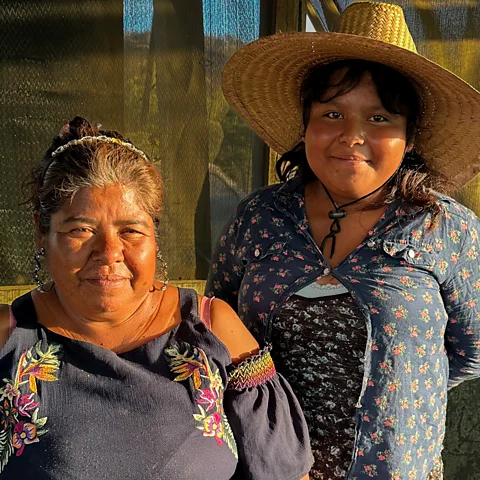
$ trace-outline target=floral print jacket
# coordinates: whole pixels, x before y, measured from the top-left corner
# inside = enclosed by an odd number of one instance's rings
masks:
[[[265,187],[243,200],[232,223],[217,244],[206,292],[228,301],[258,338],[268,341],[279,309],[292,294],[317,278],[332,273],[350,292],[364,313],[368,334],[364,363],[364,379],[357,407],[355,446],[348,479],[364,480],[373,477],[384,479],[425,479],[442,451],[448,389],[480,374],[480,246],[478,236],[480,221],[472,212],[446,196],[440,196],[438,203],[442,212],[438,227],[432,231],[430,214],[418,207],[407,206],[400,200],[390,205],[384,215],[360,245],[331,272],[310,232],[304,205],[304,183],[297,177],[283,184]]]

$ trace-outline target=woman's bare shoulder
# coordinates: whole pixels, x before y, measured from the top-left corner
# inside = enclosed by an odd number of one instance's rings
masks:
[[[4,304],[0,304],[0,349],[4,345],[8,338],[10,330],[10,309],[9,305]]]
[[[210,319],[211,317],[211,330],[222,342],[227,348],[230,354],[233,363],[238,363],[250,356],[257,353],[259,348],[258,342],[254,338],[233,309],[225,302],[219,299],[214,299],[211,304]]]

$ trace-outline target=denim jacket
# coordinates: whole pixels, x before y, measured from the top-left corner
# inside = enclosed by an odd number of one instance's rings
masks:
[[[350,292],[364,314],[368,333],[364,362],[364,379],[357,405],[355,445],[347,480],[363,480],[374,477],[385,479],[425,479],[440,456],[443,444],[448,389],[480,374],[480,247],[478,237],[480,221],[472,212],[446,196],[439,196],[438,204],[442,211],[438,227],[430,230],[431,214],[419,207],[408,206],[399,200],[388,207],[386,212],[360,245],[331,272],[309,229],[304,206],[304,183],[297,177],[283,184],[265,187],[243,200],[232,223],[217,244],[207,285],[207,293],[226,300],[237,312],[260,341],[269,339],[276,313],[291,295],[317,278],[332,273]]]

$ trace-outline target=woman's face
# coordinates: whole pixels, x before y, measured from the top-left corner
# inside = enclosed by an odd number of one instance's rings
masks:
[[[337,199],[343,203],[357,199],[377,189],[393,175],[402,161],[405,151],[412,149],[406,145],[406,132],[407,120],[405,115],[390,114],[383,106],[370,75],[365,74],[358,85],[348,93],[334,98],[325,103],[316,102],[312,104],[310,118],[304,137],[307,159],[310,167],[316,176]],[[338,72],[341,79],[342,72]]]
[[[134,311],[145,298],[152,286],[155,274],[157,248],[155,239],[154,224],[150,215],[139,207],[134,190],[120,185],[113,185],[103,188],[86,188],[79,191],[70,202],[66,202],[62,209],[52,216],[50,232],[39,241],[45,248],[48,267],[60,300],[77,314],[88,318],[97,317],[114,318]]]

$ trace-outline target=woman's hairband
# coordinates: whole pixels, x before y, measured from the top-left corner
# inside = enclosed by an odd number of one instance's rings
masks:
[[[132,144],[128,142],[126,142],[114,137],[110,137],[105,135],[99,136],[85,136],[79,139],[74,139],[63,145],[59,147],[51,153],[51,158],[53,158],[64,152],[66,150],[73,146],[81,145],[87,143],[91,143],[99,141],[105,143],[114,144],[122,146],[135,153],[147,161],[150,161],[146,154],[141,150],[136,147]]]

